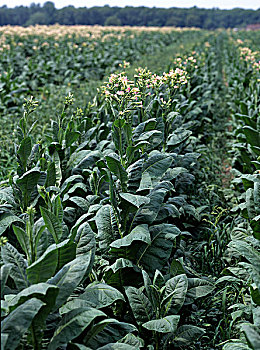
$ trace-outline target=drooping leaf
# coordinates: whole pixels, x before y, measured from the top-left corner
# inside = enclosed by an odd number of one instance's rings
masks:
[[[249,345],[252,349],[256,350],[259,348],[260,342],[260,331],[258,326],[250,324],[243,324],[242,326],[242,330],[243,330],[246,336],[247,341]]]
[[[18,157],[23,169],[23,173],[24,172],[26,171],[27,161],[31,153],[32,148],[32,144],[31,139],[30,137],[25,137],[20,144],[19,148],[17,152]]]
[[[123,294],[116,289],[106,284],[102,283],[95,283],[95,282],[87,286],[84,293],[80,295],[80,299],[86,300],[90,307],[93,307],[98,309],[101,308],[111,305],[113,303],[118,300],[125,300]]]
[[[97,336],[100,332],[102,332],[105,327],[112,323],[115,323],[120,322],[115,319],[107,318],[103,320],[102,320],[91,327],[91,328],[87,333],[83,340],[84,344],[87,344],[92,341],[93,338]],[[82,299],[81,301],[83,301]],[[84,302],[86,302],[85,300]]]
[[[186,275],[185,274],[181,274],[172,278],[166,282],[165,295],[164,299],[162,301],[162,305],[164,305],[165,309],[165,314],[167,315],[172,314],[176,314],[181,308],[185,300],[187,290],[188,286],[188,280]]]
[[[173,146],[177,147],[178,146],[182,143],[186,141],[190,136],[193,133],[189,130],[187,130],[183,128],[178,128],[170,135],[169,136],[169,140],[168,138],[167,145],[169,146]]]
[[[120,290],[122,290],[124,286],[132,284],[137,284],[141,281],[140,271],[130,260],[122,258],[118,258],[115,263],[110,266],[109,267],[105,273],[104,278],[107,284],[108,284]]]
[[[26,254],[27,256],[31,256],[29,254],[30,249],[29,244],[29,238],[26,232],[21,228],[17,226],[13,225],[13,230],[18,241],[19,242],[22,249]]]
[[[81,255],[75,259],[65,265],[55,276],[48,280],[47,284],[48,283],[59,287],[59,293],[56,302],[55,307],[56,309],[63,305],[67,300],[67,299],[72,293],[89,272],[92,267],[91,262],[91,251],[89,254]]]
[[[162,153],[157,153],[150,156],[143,166],[141,184],[140,182],[139,190],[149,189],[153,188],[153,184],[159,181],[167,170],[171,165],[173,160],[173,158]]]
[[[59,242],[63,231],[62,224],[58,218],[52,212],[47,209],[43,207],[40,207],[41,214],[45,223],[45,224],[49,231],[52,235],[57,245]]]
[[[148,229],[148,225],[138,225],[127,235],[124,237],[120,239],[116,240],[110,244],[111,249],[110,251],[111,253],[115,253],[117,256],[121,256],[127,258],[133,258],[133,259],[138,256],[137,251],[144,245],[151,244],[151,240],[150,233]]]
[[[32,194],[37,193],[37,185],[41,175],[41,173],[39,170],[31,169],[25,173],[18,179],[17,179],[16,183],[22,192],[27,206],[29,205],[29,202],[32,198]]]
[[[137,331],[136,327],[134,325],[122,322],[115,321],[117,322],[110,323],[100,332],[95,336],[93,337],[87,342],[87,346],[91,348],[92,349],[97,349],[102,346],[104,346],[112,342],[117,342],[127,334],[133,332]]]
[[[24,223],[22,219],[21,219],[17,216],[11,213],[7,212],[0,214],[0,235],[2,235],[8,227],[9,227],[15,222],[19,222]]]
[[[191,303],[198,298],[203,297],[209,294],[213,291],[215,287],[214,284],[206,280],[198,278],[188,278],[188,288],[185,301],[185,304],[189,304]]]
[[[5,264],[1,266],[0,276],[1,286],[1,300],[4,293],[4,288],[9,275],[12,267],[12,264]]]
[[[6,243],[2,248],[1,246],[1,251],[2,257],[4,264],[11,264],[12,266],[11,270],[10,271],[10,276],[13,279],[18,290],[21,290],[29,286],[29,283],[26,274],[27,263],[23,256],[19,253],[15,247],[8,243]]]
[[[77,245],[76,251],[76,255],[78,256],[86,254],[90,251],[92,252],[94,259],[94,255],[96,246],[96,242],[94,234],[90,226],[87,222],[84,222],[84,223],[80,225],[76,233],[75,241]]]
[[[6,334],[8,334],[7,340],[5,344],[5,349],[11,350],[15,350],[19,344],[22,337],[30,326],[34,318],[44,304],[41,300],[34,298],[26,301],[19,306],[4,319],[1,323],[1,331]]]
[[[177,330],[173,339],[173,343],[177,346],[188,346],[203,335],[205,333],[204,329],[191,325],[181,325]]]
[[[102,312],[93,308],[80,308],[71,311],[64,315],[61,321],[57,327],[52,338],[49,343],[48,350],[55,350],[60,347],[66,345],[70,341],[75,338],[79,336],[90,323],[97,317],[107,316]]]
[[[109,244],[113,242],[115,240],[120,237],[118,233],[118,228],[115,215],[112,206],[108,205],[103,205],[98,211],[96,215],[96,223],[98,230],[98,235],[97,237],[99,241],[99,247],[103,250],[109,249],[108,248]]]
[[[111,172],[115,175],[116,175],[120,182],[122,186],[123,187],[124,187],[127,181],[127,173],[126,171],[122,165],[119,158],[116,153],[112,153],[107,156],[106,157],[107,164]]]
[[[128,333],[124,338],[120,339],[119,343],[127,344],[135,347],[135,349],[139,349],[140,347],[144,347],[144,343],[143,339],[140,338],[131,333]]]
[[[148,245],[138,252],[138,264],[142,265],[145,270],[150,273],[154,274],[155,270],[160,270],[164,267],[168,260],[171,254],[172,248],[176,237],[182,233],[176,226],[169,224],[158,224],[150,227],[151,243]]]
[[[246,136],[247,141],[250,145],[254,146],[258,146],[259,148],[260,142],[260,135],[259,131],[256,130],[249,126],[244,126],[243,129],[244,133]]]
[[[140,325],[147,321],[152,319],[153,315],[154,314],[152,305],[148,298],[139,289],[132,287],[126,287],[125,290],[132,311],[135,318],[136,322]]]
[[[177,328],[177,327],[180,317],[179,315],[170,315],[172,316],[167,316],[163,318],[149,321],[143,324],[142,326],[147,329],[153,331],[155,331],[161,333],[174,333]]]
[[[50,246],[48,248],[42,256],[27,268],[26,272],[29,280],[32,283],[36,283],[45,282],[54,275],[56,270],[61,268],[69,261],[75,258],[76,252],[76,244],[70,240],[66,240],[58,244],[53,244]]]
[[[120,193],[120,197],[122,198],[130,204],[138,208],[140,208],[142,205],[147,204],[150,202],[150,198],[148,198],[144,196],[136,195],[129,193]]]

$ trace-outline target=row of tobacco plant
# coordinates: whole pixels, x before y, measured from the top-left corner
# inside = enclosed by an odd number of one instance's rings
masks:
[[[146,69],[137,70],[134,80],[130,81],[123,71],[112,74],[85,111],[79,109],[73,110],[73,95],[68,95],[58,118],[53,120],[44,140],[35,144],[32,134],[31,115],[38,106],[33,98],[25,100],[23,116],[17,128],[17,174],[1,185],[0,194],[1,208],[1,287],[2,349],[128,349],[211,349],[219,342],[234,337],[237,320],[247,321],[242,324],[243,338],[225,344],[224,349],[257,349],[259,313],[259,273],[257,269],[259,238],[259,173],[254,169],[259,169],[259,142],[259,96],[254,91],[259,88],[259,72],[255,66],[248,72],[252,62],[240,60],[237,46],[214,35],[212,40],[187,57],[176,58],[169,71],[159,76]],[[209,143],[220,113],[215,101],[221,102],[223,86],[222,67],[227,78],[227,110],[233,118],[230,139],[239,138],[234,147],[234,165],[239,171],[233,191],[242,195],[230,221],[227,252],[217,229],[210,231],[210,212],[223,201],[210,187],[208,174],[203,166],[210,163]],[[231,284],[237,292],[237,300],[243,300],[244,306],[238,303],[232,306],[234,331],[214,336],[214,329],[219,329],[225,312],[214,311],[213,299],[222,285]],[[223,56],[219,57],[219,46],[223,49]],[[196,259],[205,257],[205,265]],[[212,258],[216,264],[210,264],[207,258]],[[228,295],[228,286],[221,289]]]

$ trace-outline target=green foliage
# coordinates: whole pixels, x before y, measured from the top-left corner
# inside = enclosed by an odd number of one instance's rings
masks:
[[[215,348],[220,342],[224,349],[241,348],[257,349],[259,340],[259,305],[260,301],[259,250],[259,171],[258,167],[259,99],[255,91],[259,91],[259,72],[253,63],[241,60],[236,45],[225,32],[208,35],[206,44],[197,48],[198,52],[171,62],[166,73],[159,75],[140,68],[131,82],[124,71],[113,73],[84,111],[73,110],[74,97],[70,92],[64,100],[63,106],[48,127],[43,141],[37,143],[30,118],[38,103],[32,98],[25,100],[23,115],[18,126],[16,151],[17,165],[15,175],[1,184],[0,193],[1,259],[1,287],[2,347],[6,349],[28,348],[39,349],[54,349],[66,347],[70,349],[130,349]],[[232,129],[228,131],[230,153],[236,177],[221,190],[214,161],[221,163],[220,153],[214,154],[224,127],[223,118],[230,113]],[[112,71],[119,53],[133,42],[141,44],[144,37],[140,33],[140,37],[128,38],[107,65]],[[109,57],[111,50],[101,39],[100,44]],[[228,77],[228,84],[223,86],[223,71]],[[162,46],[171,39],[166,34]],[[218,105],[225,96],[226,106]],[[221,115],[225,108],[227,115]],[[241,334],[238,340],[237,328]]]

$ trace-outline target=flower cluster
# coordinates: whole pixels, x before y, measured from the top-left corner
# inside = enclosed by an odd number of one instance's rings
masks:
[[[246,47],[239,47],[240,55],[240,59],[243,60],[249,64],[251,64],[252,68],[257,72],[259,72],[260,70],[260,62],[257,58],[259,57],[259,52],[257,51],[252,51],[250,48]]]
[[[170,87],[175,87],[173,88],[178,89],[180,86],[188,83],[188,75],[186,70],[179,68],[174,68],[176,69],[172,69],[167,73],[164,72],[163,75],[162,79],[164,83]]]
[[[137,107],[142,107],[142,103],[141,96],[139,88],[135,86],[133,81],[128,80],[128,79],[124,72],[117,74],[111,74],[108,81],[105,85],[101,87],[101,91],[107,100],[111,102],[115,101],[118,105],[120,114],[127,114],[133,109]]]
[[[121,62],[119,65],[120,68],[124,68],[124,69],[129,67],[130,65],[130,63],[124,60],[122,64]]]
[[[139,67],[136,71],[137,74],[134,77],[136,81],[136,83],[140,90],[143,92],[147,89],[152,89],[157,90],[163,83],[162,76],[156,75],[158,74],[154,74],[148,69]]]
[[[259,53],[257,51],[253,52],[250,48],[246,47],[239,47],[240,55],[240,59],[245,61],[248,62],[254,63],[256,61],[256,57]]]
[[[174,66],[178,68],[178,67],[187,72],[189,72],[193,70],[198,68],[197,62],[197,58],[196,53],[197,52],[193,51],[191,56],[177,57],[173,62]]]

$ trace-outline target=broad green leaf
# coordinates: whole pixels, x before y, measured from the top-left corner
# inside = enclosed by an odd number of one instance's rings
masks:
[[[134,206],[138,208],[140,208],[142,205],[147,204],[150,202],[150,198],[148,198],[144,196],[136,195],[129,193],[120,193],[119,196],[129,203]]]
[[[48,283],[59,287],[59,293],[56,302],[55,308],[57,309],[65,303],[70,295],[72,294],[75,289],[81,282],[89,272],[92,267],[91,260],[91,252],[88,254],[80,256],[65,265],[55,276],[48,280],[47,284]]]
[[[119,158],[116,153],[112,153],[107,156],[106,157],[106,161],[109,168],[112,173],[118,178],[120,182],[122,187],[124,187],[127,181],[127,173],[123,166],[122,165]]]
[[[241,283],[241,279],[233,276],[223,276],[219,278],[216,282],[216,284],[218,284],[224,282],[234,282]]]
[[[8,243],[6,243],[2,248],[1,246],[1,251],[2,257],[4,264],[11,264],[12,266],[10,272],[10,277],[13,279],[16,286],[18,290],[21,290],[29,286],[29,281],[28,281],[26,273],[27,263],[23,256],[19,253],[15,247]]]
[[[67,302],[62,306],[59,309],[60,316],[61,315],[63,315],[73,310],[81,308],[87,308],[91,307],[88,302],[88,301],[78,298],[75,298]]]
[[[47,188],[51,186],[55,186],[56,182],[56,175],[55,164],[52,162],[51,162],[48,167],[47,170],[47,175],[45,184],[45,188]]]
[[[105,273],[104,278],[106,283],[118,289],[122,290],[123,286],[129,285],[135,283],[133,284],[138,284],[141,280],[140,271],[130,260],[122,258],[118,258],[115,263],[109,266],[109,267]]]
[[[164,154],[160,153],[156,153],[156,154],[150,156],[146,162],[144,163],[142,171],[142,177],[140,185],[139,190],[142,190],[151,188],[153,187],[151,187],[154,182],[154,180],[157,182],[161,179],[164,174],[171,165],[173,160],[173,158]]]
[[[32,138],[28,137],[24,139],[23,139],[21,143],[17,152],[17,154],[21,163],[23,170],[24,173],[26,171],[27,161],[31,153],[32,148],[32,144],[31,139]]]
[[[166,282],[165,287],[165,295],[163,301],[162,299],[162,304],[165,308],[165,314],[167,315],[172,314],[176,314],[181,308],[185,300],[187,290],[188,286],[188,280],[186,275],[185,274],[181,274],[172,278]]]
[[[66,240],[58,244],[53,244],[50,246],[48,248],[41,257],[28,267],[26,271],[28,278],[31,283],[36,283],[45,282],[54,275],[56,270],[61,268],[69,261],[75,258],[76,252],[76,244],[70,240]]]
[[[200,337],[205,333],[204,329],[191,325],[181,325],[177,330],[173,339],[173,343],[178,347],[185,346],[183,347],[188,346],[198,339]]]
[[[113,242],[115,240],[120,237],[118,233],[118,228],[115,215],[113,211],[113,209],[111,205],[103,205],[98,211],[96,215],[96,224],[98,229],[98,233],[97,238],[99,242],[99,247],[103,250],[107,250],[109,246],[109,244]]]
[[[92,349],[97,349],[102,346],[104,346],[112,342],[116,342],[123,338],[126,334],[137,331],[136,327],[131,324],[116,321],[112,323],[110,323],[100,332],[95,336],[90,338],[86,345]]]
[[[116,240],[112,243],[110,245],[111,249],[110,252],[113,253],[117,254],[117,256],[127,257],[129,258],[133,258],[137,255],[137,251],[140,250],[141,246],[144,244],[151,244],[151,240],[150,233],[148,229],[148,225],[138,225],[127,235],[121,239]]]
[[[27,202],[27,204],[29,204],[29,200],[32,196],[31,195],[36,189],[37,191],[37,185],[41,175],[41,172],[38,170],[32,169],[23,174],[19,179],[17,179],[16,183],[21,190],[23,194],[26,198]]]
[[[35,298],[36,298],[43,301],[44,303],[48,303],[48,301],[52,302],[52,301],[48,299],[54,299],[54,303],[56,297],[58,293],[58,288],[49,284],[45,283],[37,283],[39,284],[34,284],[26,288],[20,292],[12,298],[8,300],[8,303],[10,311],[12,311],[25,302],[30,299]]]
[[[72,186],[74,182],[81,183],[83,179],[83,176],[79,175],[73,175],[69,177],[62,183],[60,190],[61,188],[61,193],[64,194],[68,191],[68,189]]]
[[[75,205],[78,210],[79,207],[82,212],[87,212],[89,208],[89,202],[84,198],[77,196],[72,196],[74,197],[70,197],[69,200],[71,202]]]
[[[170,135],[169,136],[169,140],[168,138],[167,145],[169,146],[173,146],[177,147],[178,146],[182,143],[186,141],[190,136],[193,133],[189,130],[187,130],[183,128],[178,128]]]
[[[153,317],[154,312],[153,311],[152,305],[148,298],[139,289],[132,287],[126,287],[125,290],[132,311],[135,318],[136,322],[140,325],[149,320]]]
[[[169,182],[164,182],[157,185],[157,186],[153,188],[147,197],[150,199],[150,202],[147,204],[138,209],[133,219],[132,225],[135,225],[139,223],[141,224],[148,223],[146,224],[151,224],[156,218],[159,212],[162,207],[164,199],[168,191],[169,192],[172,188],[172,184]]]
[[[246,336],[247,341],[249,345],[252,349],[257,350],[259,349],[260,341],[260,332],[259,327],[256,326],[251,324],[243,324],[242,326],[242,330],[243,330]]]
[[[21,228],[14,225],[13,226],[13,230],[18,241],[19,242],[22,249],[26,254],[28,258],[29,255],[30,257],[30,252],[29,254],[30,249],[29,242],[29,238],[26,232]]]
[[[4,292],[4,288],[9,275],[12,267],[12,264],[5,264],[1,266],[0,276],[1,286],[1,299],[2,299]]]
[[[135,349],[139,349],[140,347],[144,347],[144,343],[143,339],[140,338],[131,333],[128,333],[124,338],[120,339],[119,343],[122,343],[130,345],[135,347]]]
[[[86,221],[85,223],[81,224],[78,229],[76,233],[75,241],[77,245],[76,252],[76,256],[84,255],[90,251],[92,252],[94,259],[94,255],[96,247],[96,242],[94,234],[90,226]]]
[[[134,132],[134,138],[136,139],[143,133],[147,131],[150,131],[155,129],[157,120],[155,119],[157,118],[151,118],[139,124],[138,125],[135,129]]]
[[[171,264],[170,271],[171,276],[176,276],[184,273],[185,271],[183,267],[183,266],[179,260],[173,259]]]
[[[233,249],[234,249],[252,264],[257,267],[259,267],[260,265],[260,253],[247,243],[244,241],[232,241],[229,243],[229,247]]]
[[[49,343],[48,350],[55,350],[60,347],[67,345],[68,342],[75,338],[79,336],[96,317],[107,316],[102,312],[93,308],[79,308],[81,309],[76,309],[69,312],[64,316],[59,324],[56,329],[52,338]]]
[[[153,274],[157,269],[160,270],[163,268],[169,259],[171,254],[173,245],[175,241],[175,238],[181,234],[181,232],[176,226],[169,224],[162,224],[158,225],[150,226],[151,243],[149,244],[138,252],[138,264],[142,265],[145,270]]]
[[[105,318],[107,319],[102,320],[96,324],[92,326],[90,330],[88,331],[86,336],[85,336],[83,341],[85,345],[86,344],[87,344],[95,337],[101,332],[102,332],[105,327],[112,323],[118,323],[120,322],[115,319]]]
[[[155,292],[152,286],[152,283],[150,277],[146,271],[142,270],[143,279],[143,283],[145,288],[146,293],[149,299],[153,306],[153,308],[155,308],[157,304]]]
[[[139,159],[128,167],[127,170],[128,176],[128,180],[127,187],[130,192],[136,192],[140,184],[141,179],[142,175],[142,170],[144,162],[144,160],[143,159]]]
[[[252,348],[250,348],[245,344],[238,341],[236,342],[228,343],[223,346],[223,350],[249,350]]]
[[[66,147],[69,147],[80,137],[81,133],[77,131],[72,131],[68,130],[67,132],[66,130],[65,137]]]
[[[13,213],[4,212],[6,213],[0,214],[0,235],[2,235],[9,226],[15,222],[19,222],[24,223],[24,221],[17,216],[12,214]]]
[[[161,333],[172,333],[176,331],[177,327],[180,317],[179,315],[170,315],[172,316],[167,316],[163,318],[154,320],[152,320],[143,324],[142,326],[147,329],[153,331],[155,331]]]
[[[105,307],[110,305],[114,303],[115,301],[120,300],[125,300],[123,294],[116,289],[107,284],[95,282],[87,286],[84,293],[79,296],[79,298],[85,300],[89,305],[89,307],[97,308],[97,309]]]
[[[126,154],[128,159],[128,164],[130,164],[132,162],[135,155],[135,152],[143,148],[148,145],[149,145],[149,142],[145,141],[140,141],[142,142],[139,142],[133,146],[128,146],[126,150]]]
[[[46,319],[49,315],[52,310],[54,305],[55,305],[55,301],[60,290],[55,286],[45,283],[40,283],[36,284],[30,286],[19,293],[12,298],[8,300],[9,310],[11,311],[15,309],[20,305],[33,298],[37,298],[37,300],[41,300],[44,304],[38,313],[35,317],[32,323],[35,339],[35,347],[41,347],[41,342],[46,325]]]
[[[185,301],[185,304],[189,304],[191,303],[198,298],[203,297],[209,294],[214,290],[215,286],[210,282],[206,280],[198,278],[188,278],[188,288]]]
[[[56,243],[57,244],[58,244],[63,232],[62,224],[58,218],[52,212],[47,209],[43,207],[40,207],[41,214],[45,223],[45,224],[49,231],[52,235]]]
[[[30,326],[33,320],[41,308],[44,304],[43,302],[35,298],[26,301],[21,305],[19,306],[4,319],[1,323],[1,332],[8,334],[8,337],[5,346],[5,350],[15,350],[18,346],[22,337]]]
[[[245,135],[248,143],[252,146],[258,146],[259,148],[260,142],[260,135],[259,131],[256,130],[249,126],[244,126],[243,129]]]

